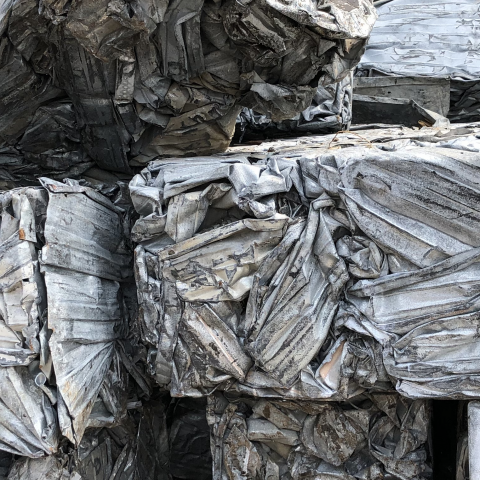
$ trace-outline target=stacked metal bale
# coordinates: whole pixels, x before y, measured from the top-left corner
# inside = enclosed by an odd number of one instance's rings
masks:
[[[419,3],[408,0],[379,0],[374,2],[377,7],[379,18],[374,29],[367,49],[359,66],[359,74],[374,77],[391,77],[390,85],[395,89],[396,79],[409,85],[412,91],[418,89],[415,85],[423,82],[427,93],[413,98],[426,108],[431,109],[428,91],[432,92],[442,82],[446,82],[446,92],[441,93],[449,105],[446,112],[433,108],[438,113],[445,115],[453,122],[478,122],[480,107],[480,90],[478,86],[480,77],[480,66],[477,53],[477,46],[480,39],[476,21],[478,14],[478,5],[468,0],[423,0]],[[437,98],[435,103],[437,107],[444,102]],[[412,99],[411,95],[406,98]]]
[[[134,1],[86,0],[62,3],[32,0],[9,0],[0,5],[0,76],[4,79],[0,88],[0,157],[5,178],[13,182],[8,188],[34,179],[39,173],[53,177],[79,177],[95,163],[103,169],[128,173],[131,165],[142,165],[159,155],[189,155],[215,153],[225,150],[230,143],[241,106],[251,108],[276,120],[292,118],[310,105],[319,85],[331,85],[344,79],[358,63],[377,15],[371,0],[347,1],[332,0],[318,5],[316,1],[282,2],[275,0],[180,0]]]
[[[138,362],[128,332],[135,310],[129,298],[132,287],[132,254],[125,231],[131,213],[123,195],[126,189],[112,188],[108,197],[98,190],[70,181],[64,184],[43,177],[40,186],[14,189],[0,194],[1,221],[0,230],[1,270],[0,305],[0,449],[20,457],[12,466],[8,478],[22,480],[46,479],[133,478],[134,472],[147,468],[163,472],[163,465],[153,465],[161,450],[151,446],[140,446],[146,430],[152,428],[152,417],[162,427],[162,406],[140,408],[136,418],[128,413],[150,397],[150,383]],[[138,463],[134,460],[150,454],[148,462]],[[7,474],[11,458],[3,457]],[[94,476],[95,470],[103,470],[103,475]]]
[[[132,239],[139,244],[134,255],[142,340],[150,345],[148,357],[157,382],[175,397],[208,397],[214,478],[301,478],[323,474],[335,478],[362,479],[385,475],[403,479],[431,478],[429,398],[478,398],[479,361],[476,357],[478,258],[478,162],[479,140],[474,136],[464,137],[461,132],[433,129],[401,131],[382,132],[390,141],[374,145],[375,131],[350,134],[349,142],[358,146],[339,148],[342,136],[304,139],[266,144],[256,151],[233,149],[230,155],[188,159],[166,159],[153,162],[130,182],[131,199],[140,216],[132,230]]]

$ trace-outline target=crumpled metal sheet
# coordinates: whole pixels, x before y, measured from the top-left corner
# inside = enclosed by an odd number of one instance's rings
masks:
[[[396,394],[361,397],[349,403],[317,402],[302,403],[260,400],[244,397],[228,400],[220,395],[216,394],[209,398],[207,417],[211,428],[211,445],[213,461],[213,479],[284,479],[319,478],[347,480],[390,477],[404,480],[430,478],[428,435],[430,420],[430,410],[428,402],[423,400],[409,400]]]
[[[1,69],[7,79],[0,92],[3,109],[0,154],[9,164],[5,169],[12,181],[29,181],[44,170],[44,162],[57,177],[80,176],[94,160],[103,169],[130,173],[129,165],[143,165],[159,155],[166,156],[209,154],[226,150],[232,137],[240,105],[264,114],[271,113],[274,120],[290,119],[309,106],[319,85],[329,85],[342,80],[358,62],[376,18],[376,12],[371,0],[349,1],[331,0],[320,7],[311,1],[301,7],[276,1],[186,0],[129,3],[124,1],[84,0],[76,3],[44,1],[39,9],[36,0],[11,0],[3,4],[0,11]],[[51,135],[32,147],[36,129],[45,126],[45,116],[51,108]]]
[[[64,475],[64,470],[61,462],[55,456],[43,457],[45,458],[33,459],[24,457],[16,461],[13,465],[8,476],[8,480],[60,480],[69,478],[69,476]]]
[[[59,431],[55,412],[48,397],[37,384],[38,382],[34,374],[24,367],[5,367],[0,369],[0,426],[0,448],[11,453],[36,458],[56,452],[59,439]]]
[[[98,191],[70,180],[67,185],[42,177],[42,186],[21,188],[5,192],[0,196],[1,212],[0,239],[1,243],[0,324],[0,374],[4,376],[0,401],[5,410],[0,421],[2,449],[33,458],[56,452],[60,432],[74,443],[79,443],[87,427],[114,426],[126,415],[130,375],[141,383],[146,396],[150,394],[148,385],[120,342],[127,337],[129,312],[122,294],[125,289],[121,284],[132,275],[130,249],[124,233],[127,212]],[[117,189],[112,189],[112,200]]]
[[[480,75],[480,65],[476,53],[476,46],[479,40],[478,30],[471,21],[477,14],[477,6],[468,0],[445,0],[441,1],[423,0],[419,3],[408,0],[392,0],[377,7],[379,17],[359,66],[363,73],[372,76],[393,75],[403,77],[408,76],[451,77],[451,99],[449,117],[451,121],[457,122],[476,121],[480,110],[480,98],[478,88],[478,79]]]
[[[306,196],[316,198],[305,187],[305,174],[298,162],[286,156],[272,157],[264,162],[250,163],[245,157],[200,158],[187,162],[173,159],[154,162],[130,183],[133,204],[141,216],[132,229],[132,238],[138,242],[135,265],[139,306],[139,324],[143,340],[151,345],[151,366],[160,385],[168,387],[174,396],[203,395],[217,388],[237,389],[254,395],[299,398],[315,398],[350,397],[367,387],[391,388],[381,361],[381,351],[372,340],[351,332],[332,333],[333,321],[348,275],[345,260],[338,255],[335,243],[339,234],[345,235],[344,227],[330,215],[331,200],[312,202]],[[345,247],[345,256],[362,255],[355,246]],[[370,267],[358,260],[369,279],[378,262]]]
[[[310,106],[291,119],[280,122],[273,122],[269,116],[256,113],[252,110],[243,108],[237,119],[236,130],[233,143],[239,143],[285,135],[289,135],[309,133],[328,133],[340,130],[348,130],[352,117],[352,75],[349,75],[335,85],[319,86]]]
[[[174,396],[202,396],[221,389],[257,397],[311,400],[346,400],[364,392],[385,392],[395,389],[411,398],[461,398],[478,396],[476,346],[478,226],[476,208],[479,146],[474,126],[455,129],[428,129],[415,133],[406,129],[337,134],[317,145],[314,140],[269,142],[249,155],[246,147],[231,148],[230,155],[201,158],[187,162],[177,159],[157,160],[129,184],[133,203],[140,216],[131,233],[137,246],[135,270],[140,308],[138,321],[143,341],[149,344],[149,363],[158,383]]]
[[[42,222],[47,199],[44,190],[30,188],[16,190],[2,194],[0,201],[2,207],[0,236],[1,242],[1,250],[0,309],[1,313],[0,328],[1,333],[0,366],[9,366],[28,365],[39,351],[40,346],[36,337],[40,328],[39,321],[45,307],[44,286],[40,273],[38,254],[35,247],[37,240],[37,230]],[[22,343],[26,339],[26,346]]]
[[[128,415],[120,424],[110,428],[92,428],[87,431],[77,448],[66,445],[54,455],[38,458],[21,457],[14,461],[8,475],[8,480],[137,480],[141,479],[152,480],[167,480],[171,478],[169,474],[169,450],[165,408],[161,399],[142,405],[134,415]]]
[[[50,194],[45,225],[45,245],[42,250],[41,259],[47,290],[48,312],[48,327],[53,331],[49,343],[58,389],[72,419],[73,436],[77,442],[81,439],[90,414],[113,357],[115,341],[126,337],[127,328],[119,281],[128,276],[130,258],[124,242],[121,211],[107,199],[93,190],[84,187],[70,186],[42,179],[43,184]]]
[[[373,68],[398,75],[422,74],[428,76],[450,75],[468,78],[477,77],[480,73],[480,64],[474,55],[475,43],[478,39],[478,32],[473,24],[468,21],[477,14],[477,6],[466,0],[445,0],[441,1],[423,0],[420,4],[424,8],[418,8],[419,3],[414,3],[409,0],[393,0],[377,8],[379,18],[372,32],[368,47],[362,59],[361,68]]]

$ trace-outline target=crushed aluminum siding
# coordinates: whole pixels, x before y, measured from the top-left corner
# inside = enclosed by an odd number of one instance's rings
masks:
[[[480,62],[476,53],[476,49],[480,39],[478,31],[478,3],[467,0],[423,0],[419,3],[408,0],[393,0],[377,8],[378,19],[372,32],[369,43],[360,65],[362,69],[373,69],[400,76],[413,75],[462,77],[471,79],[480,77]]]
[[[468,0],[423,0],[419,3],[408,0],[391,0],[377,7],[378,19],[359,67],[363,74],[371,76],[393,75],[402,77],[415,76],[444,77],[451,78],[451,99],[449,115],[450,120],[455,122],[476,121],[480,110],[480,98],[478,90],[478,80],[480,76],[480,62],[477,52],[480,39],[478,27],[479,4]]]
[[[6,192],[1,195],[2,217],[0,232],[2,243],[1,323],[2,335],[0,374],[5,376],[0,401],[5,410],[0,421],[2,433],[2,447],[15,453],[33,458],[56,451],[60,431],[74,443],[79,443],[87,426],[115,425],[126,412],[127,370],[115,344],[126,337],[128,327],[126,307],[122,298],[121,282],[131,275],[130,256],[123,231],[123,218],[126,213],[97,191],[74,182],[63,184],[44,178],[41,187],[29,187]],[[23,405],[28,413],[17,418],[16,404]],[[130,363],[130,372],[136,368]]]
[[[213,461],[213,479],[245,480],[318,478],[348,480],[390,477],[405,480],[430,478],[428,435],[430,420],[429,403],[422,400],[410,400],[397,395],[376,395],[369,398],[359,398],[349,403],[317,402],[302,403],[260,400],[244,397],[227,399],[221,395],[216,394],[209,397],[207,417],[211,430],[211,446]]]
[[[314,1],[288,4],[272,0],[234,1],[174,0],[147,1],[132,5],[125,1],[93,0],[58,5],[48,0],[39,9],[36,0],[9,0],[0,6],[0,74],[5,80],[0,87],[0,156],[7,189],[17,184],[29,184],[42,174],[59,180],[66,177],[79,178],[94,162],[102,169],[131,174],[130,164],[143,165],[159,155],[179,155],[210,154],[226,150],[234,132],[236,118],[242,106],[264,114],[271,112],[275,121],[291,118],[309,106],[319,85],[330,85],[342,80],[358,64],[377,14],[371,0],[330,0],[319,6]]]
[[[480,370],[475,356],[467,365],[459,361],[466,352],[474,353],[477,339],[471,335],[477,313],[475,255],[479,244],[475,228],[479,177],[477,125],[446,129],[384,129],[330,136],[317,145],[314,139],[278,140],[254,150],[247,159],[233,152],[247,153],[246,147],[233,148],[231,156],[204,158],[188,163],[175,159],[157,160],[130,182],[133,202],[141,216],[133,229],[136,242],[136,274],[140,308],[139,324],[145,341],[150,343],[150,364],[159,384],[176,396],[198,396],[224,389],[255,396],[301,399],[348,399],[364,391],[375,392],[392,390],[391,379],[399,391],[418,398],[464,398],[477,395]],[[256,229],[257,243],[248,236],[232,236],[243,225],[273,225],[283,218],[264,253],[254,251],[264,245],[263,227]],[[425,344],[415,336],[416,328],[425,328]],[[385,290],[395,303],[381,297]],[[400,307],[403,315],[394,325]],[[442,342],[448,332],[448,346]],[[451,353],[442,360],[442,351]]]

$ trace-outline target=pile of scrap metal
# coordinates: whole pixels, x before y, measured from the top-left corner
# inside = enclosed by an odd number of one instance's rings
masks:
[[[477,233],[480,226],[479,177],[480,125],[447,129],[390,129],[272,141],[257,147],[233,147],[226,155],[153,161],[129,183],[133,205],[140,216],[132,230],[139,309],[138,321],[143,343],[149,346],[149,368],[159,385],[175,397],[208,397],[214,478],[242,479],[316,478],[360,479],[373,478],[418,479],[431,477],[429,398],[478,398],[480,394],[480,369],[478,342],[480,243]]]
[[[431,478],[431,469],[425,464],[429,454],[427,447],[430,417],[428,403],[421,400],[409,400],[397,394],[374,395],[357,398],[349,403],[320,402],[310,403],[259,400],[248,398],[229,399],[219,394],[209,397],[208,418],[212,431],[213,478],[261,480],[300,479],[350,480],[361,479],[392,479],[407,480]]]
[[[447,117],[453,122],[477,121],[480,113],[480,64],[477,52],[480,36],[476,20],[478,16],[478,4],[469,0],[380,0],[374,2],[379,16],[364,56],[360,62],[355,85],[354,105],[353,120],[357,123],[373,122],[386,123],[400,123],[401,115],[391,112],[409,111],[408,119],[420,115],[420,109],[425,108]]]
[[[242,106],[263,114],[270,113],[275,121],[291,118],[309,106],[317,93],[317,87],[341,82],[358,63],[376,18],[376,12],[371,0],[328,0],[319,5],[316,1],[242,0],[159,0],[155,1],[87,0],[64,2],[29,0],[5,0],[0,6],[0,152],[2,181],[10,181],[8,188],[31,182],[40,174],[57,179],[64,177],[78,178],[94,164],[106,170],[129,173],[131,165],[143,165],[158,155],[187,155],[216,153],[227,149],[233,134],[237,116]]]
[[[131,212],[126,208],[125,189],[115,188],[109,192],[110,199],[99,191],[72,181],[63,184],[43,177],[40,186],[18,188],[0,194],[1,221],[0,228],[0,421],[0,478],[5,478],[13,456],[21,456],[12,464],[8,478],[13,480],[68,479],[131,479],[130,471],[146,468],[164,470],[161,455],[165,448],[155,448],[154,439],[161,447],[166,433],[161,402],[149,405],[151,387],[128,331],[135,314],[135,305],[129,300],[134,292],[132,272],[132,252],[124,232]],[[163,477],[143,475],[146,480]],[[154,429],[153,418],[162,429]]]

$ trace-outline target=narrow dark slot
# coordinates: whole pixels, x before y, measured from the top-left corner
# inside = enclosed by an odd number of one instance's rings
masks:
[[[459,401],[433,401],[432,422],[432,439],[433,461],[433,480],[455,480],[456,468],[456,461],[457,439],[459,426],[458,421]]]

